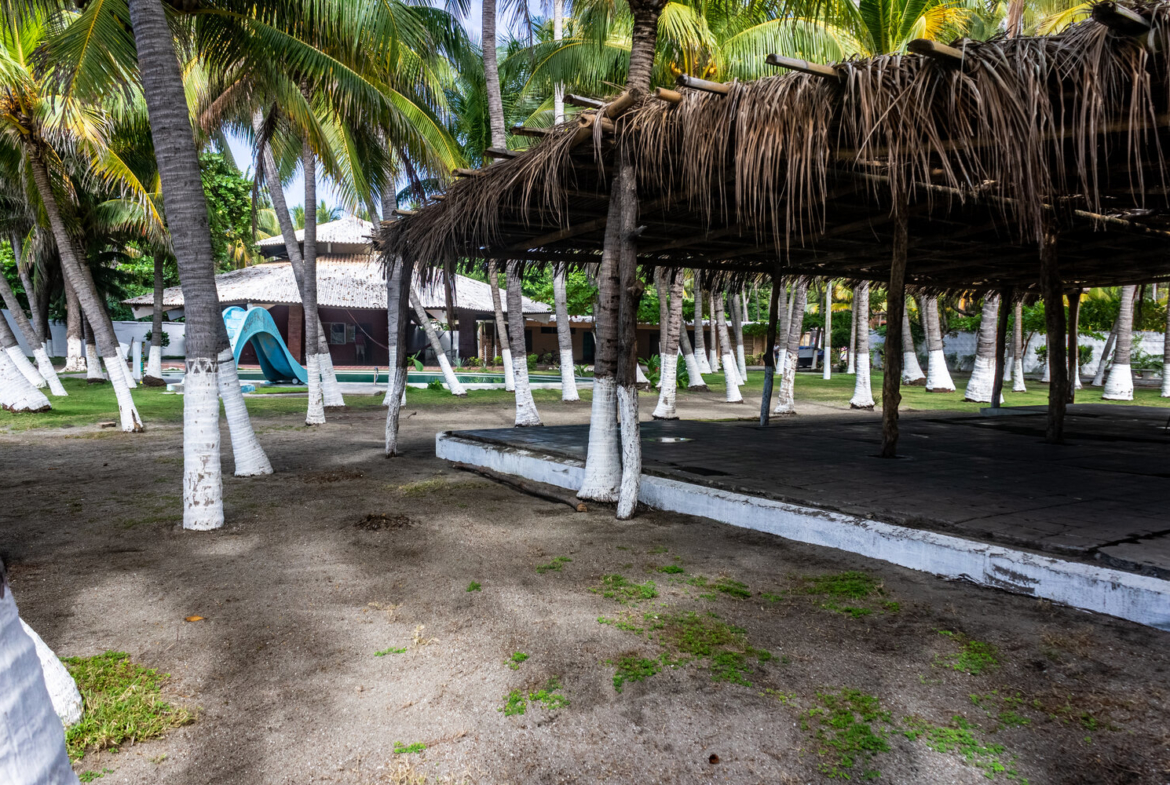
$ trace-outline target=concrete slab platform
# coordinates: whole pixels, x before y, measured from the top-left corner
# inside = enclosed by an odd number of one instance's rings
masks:
[[[1170,629],[1170,520],[1164,510],[1170,495],[1170,435],[1163,427],[1168,412],[1134,407],[1079,405],[1070,408],[1067,446],[1044,444],[1042,420],[930,413],[903,417],[900,450],[908,460],[886,461],[875,457],[880,439],[880,422],[840,417],[813,417],[788,420],[764,429],[754,423],[652,422],[643,423],[644,499],[645,503],[873,556],[917,569],[1017,591]],[[438,454],[576,490],[585,455],[587,426],[455,432],[439,436]]]

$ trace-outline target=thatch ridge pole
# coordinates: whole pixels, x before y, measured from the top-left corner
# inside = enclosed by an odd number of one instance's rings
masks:
[[[1048,359],[1050,376],[1049,399],[1047,415],[1046,442],[1054,444],[1064,443],[1063,433],[1064,417],[1067,401],[1066,389],[1068,370],[1066,361],[1065,338],[1065,313],[1063,305],[1063,287],[1060,273],[1057,244],[1058,234],[1051,224],[1045,224],[1040,251],[1041,283],[1045,308]]]
[[[1068,295],[1067,342],[1067,357],[1068,373],[1067,400],[1070,404],[1075,402],[1076,379],[1079,373],[1078,338],[1079,328],[1079,311],[1081,288],[1077,287],[1069,291]]]
[[[505,160],[516,158],[519,154],[518,152],[504,148],[494,147],[490,147],[485,150],[485,155],[491,158]]]
[[[548,128],[544,128],[530,127],[517,125],[511,128],[511,132],[515,135],[536,138],[543,138],[552,134],[554,129]]]
[[[765,350],[765,377],[761,403],[760,422],[761,426],[768,426],[770,414],[770,404],[774,385],[775,365],[775,346],[777,334],[777,324],[779,309],[779,297],[784,285],[777,269],[772,276],[772,288],[770,297]]]
[[[1005,375],[1005,349],[1007,337],[1008,321],[1011,309],[1009,308],[1013,295],[1013,288],[1009,286],[1002,289],[997,321],[995,356],[995,372],[991,404],[991,408],[1000,409]]]
[[[898,428],[898,409],[901,399],[900,386],[903,367],[902,342],[903,313],[905,306],[905,276],[908,248],[908,205],[903,197],[895,207],[894,237],[889,286],[887,296],[887,329],[884,347],[884,369],[882,399],[882,444],[880,456],[884,458],[895,458],[899,433]]]
[[[592,109],[599,109],[606,105],[604,101],[589,98],[573,94],[567,94],[564,98],[565,103],[579,108]]]
[[[954,65],[961,65],[966,54],[959,49],[927,39],[914,39],[906,46],[910,52]]]
[[[654,90],[652,97],[662,101],[674,104],[680,103],[683,97],[682,94],[676,91],[659,87]]]
[[[1149,33],[1152,24],[1142,16],[1133,10],[1113,2],[1096,4],[1092,9],[1092,17],[1095,21],[1121,35],[1137,36]]]
[[[800,72],[819,77],[832,79],[840,81],[844,76],[836,69],[827,65],[813,63],[809,61],[797,58],[788,57],[776,54],[771,54],[766,57],[765,62],[770,65]]]
[[[680,86],[686,87],[724,96],[730,92],[731,86],[730,84],[715,82],[701,79],[684,74],[680,74],[676,79],[676,83]]]

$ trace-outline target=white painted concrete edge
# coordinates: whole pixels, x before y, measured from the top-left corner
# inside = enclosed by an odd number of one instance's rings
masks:
[[[653,508],[709,518],[724,523],[765,532],[799,542],[835,548],[947,578],[964,580],[1113,616],[1170,631],[1170,581],[1062,559],[800,505],[791,504],[643,474],[639,500]],[[583,462],[546,456],[518,448],[501,449],[492,445],[442,432],[436,436],[436,453],[439,458],[478,466],[577,491],[583,479]]]

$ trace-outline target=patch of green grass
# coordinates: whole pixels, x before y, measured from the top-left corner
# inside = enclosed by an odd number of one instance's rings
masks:
[[[128,738],[138,742],[162,736],[170,729],[192,722],[195,716],[185,708],[172,706],[161,699],[161,685],[169,676],[131,662],[127,653],[108,651],[96,656],[66,658],[64,663],[76,682],[84,702],[85,712],[80,722],[67,730],[66,737],[67,749],[72,760],[79,760],[89,751],[96,751],[119,746]]]
[[[379,657],[389,655],[405,653],[407,651],[407,647],[392,647],[376,652],[374,656]]]
[[[854,600],[866,598],[878,591],[879,587],[877,580],[866,573],[859,571],[849,571],[845,572],[805,578],[804,593],[812,595],[827,596],[840,599],[847,599]]]
[[[658,572],[669,574],[681,574],[685,573],[685,569],[678,565],[667,565],[656,568]]]
[[[662,668],[661,659],[657,660],[642,658],[632,655],[621,657],[615,664],[615,673],[613,677],[613,683],[616,693],[622,693],[625,682],[640,682],[660,672]]]
[[[468,592],[477,592],[481,591],[482,587],[480,583],[475,581],[471,581],[466,590]]]
[[[823,604],[822,608],[850,616],[855,619],[873,614],[873,609],[844,605],[831,601]]]
[[[1004,746],[982,743],[976,735],[977,728],[960,715],[954,715],[950,724],[946,726],[937,726],[915,717],[906,718],[904,735],[911,740],[922,739],[930,749],[944,754],[957,753],[968,763],[982,769],[985,776],[992,780],[998,774],[1002,773],[1014,780],[1019,779],[1017,772],[1003,761]]]
[[[964,636],[956,634],[950,631],[940,630],[940,634],[953,638],[960,642],[960,652],[939,656],[935,661],[937,665],[972,675],[979,675],[999,668],[998,650],[994,645],[984,642],[968,639]]]
[[[605,625],[611,625],[615,624],[615,620],[605,617],[597,617],[597,623]]]
[[[567,707],[570,703],[566,696],[558,692],[561,688],[558,678],[554,676],[550,678],[546,684],[540,690],[529,693],[529,699],[533,702],[539,704],[548,711],[552,711]]]
[[[746,584],[729,578],[720,578],[712,585],[717,591],[739,599],[745,599],[751,596],[751,592],[747,588]]]
[[[745,653],[730,651],[722,651],[714,654],[711,659],[711,671],[713,679],[717,681],[726,681],[751,687],[751,682],[745,677],[750,671],[750,667],[747,663]]]
[[[647,552],[654,555],[666,553],[670,550],[665,546],[659,545]]]
[[[418,754],[426,751],[426,744],[418,742],[407,745],[396,741],[394,744],[394,755],[413,754]]]
[[[876,754],[890,751],[888,728],[894,724],[890,712],[882,708],[877,697],[848,688],[835,692],[817,692],[817,704],[803,713],[801,720],[802,729],[812,732],[818,744],[818,753],[823,759],[820,770],[831,779],[850,779],[855,769],[860,769],[862,779],[877,779],[881,772],[871,765]]]
[[[559,557],[554,557],[550,563],[543,565],[539,565],[536,567],[536,571],[542,574],[549,571],[561,572],[564,564],[572,562],[572,559],[567,557],[557,556]]]
[[[83,783],[88,783],[101,778],[106,774],[113,773],[113,769],[105,768],[100,772],[92,770],[81,772],[78,776],[78,780]]]
[[[529,658],[529,655],[523,652],[514,652],[509,659],[508,667],[513,670],[518,670],[521,664]]]
[[[759,695],[775,698],[781,705],[789,706],[795,705],[796,698],[795,694],[785,693],[767,688]]]
[[[506,698],[504,706],[499,709],[506,716],[522,715],[526,713],[527,705],[527,700],[523,692],[519,690],[512,690]]]
[[[762,592],[759,596],[766,601],[770,603],[775,603],[781,601],[782,597],[781,595],[771,593],[767,592]]]
[[[1023,707],[1024,702],[1018,693],[1014,696],[1001,696],[996,690],[984,695],[974,694],[969,695],[972,704],[984,710],[987,715],[994,718],[998,724],[991,732],[997,731],[1002,728],[1023,727],[1031,724],[1031,720],[1017,710]]]
[[[601,576],[602,586],[591,589],[594,593],[600,593],[603,597],[614,600],[622,604],[633,604],[658,597],[656,585],[651,579],[642,584],[637,584],[618,574],[611,574]]]

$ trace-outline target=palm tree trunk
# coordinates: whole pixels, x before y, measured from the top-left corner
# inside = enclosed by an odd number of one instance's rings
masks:
[[[1107,339],[1097,364],[1094,377],[1090,384],[1093,386],[1103,386],[1106,372],[1107,372],[1110,356],[1116,344],[1119,325],[1119,320],[1115,318],[1115,320]]]
[[[83,314],[80,319],[82,326],[83,340],[86,362],[87,380],[88,384],[103,383],[107,381],[102,371],[100,358],[93,333],[87,318]]]
[[[679,343],[688,377],[688,390],[706,390],[707,386],[700,370],[697,354],[693,349],[690,341],[686,324],[680,317]],[[682,308],[682,300],[684,296],[680,290],[679,299],[679,307]],[[679,272],[680,279],[683,273]],[[678,285],[682,286],[681,280]]]
[[[47,387],[47,382],[36,368],[28,359],[20,347],[16,337],[6,319],[0,313],[0,346],[20,372],[33,387],[40,389]]]
[[[390,262],[387,278],[388,349],[387,388],[382,405],[388,407],[397,387],[397,376],[399,368],[398,356],[400,352],[406,352],[402,343],[404,339],[399,328],[399,321],[404,318],[409,306],[409,292],[405,303],[401,301],[401,280],[403,264],[399,258]],[[405,383],[403,383],[399,405],[405,404]]]
[[[711,374],[712,370],[706,345],[703,305],[703,293],[699,283],[697,270],[694,277],[694,351],[701,374]]]
[[[716,294],[714,290],[707,290],[708,309],[710,314],[709,325],[709,332],[707,348],[710,368],[713,373],[718,373],[721,366],[721,355],[716,313]]]
[[[571,326],[567,306],[567,289],[565,272],[554,273],[553,282],[560,364],[562,401],[578,401],[579,397],[575,379]]]
[[[725,373],[726,401],[730,403],[742,403],[743,397],[739,390],[741,382],[739,377],[735,360],[731,353],[731,345],[722,296],[715,296],[712,302],[714,307],[722,353],[722,361]]]
[[[777,324],[779,313],[779,298],[783,288],[778,272],[773,274],[766,331],[764,362],[765,367],[763,388],[760,411],[760,426],[768,426],[770,418],[771,397],[774,385],[776,360],[775,351],[777,340]],[[786,334],[781,340],[787,340]]]
[[[603,502],[617,502],[621,476],[621,457],[617,419],[617,386],[616,382],[619,290],[618,267],[620,220],[620,202],[617,192],[618,171],[611,194],[601,262],[598,273],[598,293],[595,309],[595,357],[590,424],[583,484],[578,493],[578,498]]]
[[[884,349],[882,400],[882,443],[880,457],[886,459],[896,458],[899,435],[898,421],[901,398],[900,384],[903,375],[902,360],[905,348],[900,332],[909,326],[906,318],[905,277],[908,248],[908,233],[907,204],[903,197],[894,203],[895,223],[890,274],[887,290],[887,333]]]
[[[944,352],[941,324],[939,317],[937,297],[922,296],[919,301],[927,336],[928,352],[928,365],[926,383],[926,392],[955,392],[955,387],[948,369]]]
[[[265,144],[263,154],[265,179],[289,260],[303,305],[304,301],[304,256],[295,235],[295,229],[280,182],[278,169],[270,146]],[[331,360],[327,336],[318,314],[317,319],[317,341],[323,402],[326,407],[339,408],[345,405]],[[263,127],[262,115],[258,112],[253,117],[254,127],[258,135]],[[392,211],[383,215],[393,215]]]
[[[902,331],[901,341],[902,345],[902,358],[903,367],[901,380],[903,384],[912,385],[923,385],[927,379],[922,371],[916,352],[909,315],[909,309],[903,304]]]
[[[198,159],[172,35],[161,3],[156,0],[130,0],[130,10],[168,222],[185,302],[186,330],[186,373],[184,379],[184,529],[207,530],[223,526],[219,417],[219,397],[223,395],[232,435],[237,475],[271,472],[256,440],[246,413],[219,304],[205,195],[201,186]]]
[[[147,386],[165,386],[165,382],[162,378],[161,360],[163,329],[163,262],[161,258],[156,257],[154,261],[154,279],[152,331],[146,375],[144,381]]]
[[[308,382],[308,406],[306,418],[306,425],[325,424],[324,404],[321,377],[321,324],[317,307],[316,245],[316,198],[315,194],[316,166],[315,155],[307,138],[302,141],[302,163],[304,175],[305,203],[305,223],[303,233],[304,282],[302,290],[302,302],[304,315],[305,347]]]
[[[56,374],[43,343],[21,307],[6,278],[0,275],[0,295],[22,334],[27,344],[32,347],[37,364],[35,371],[42,383],[37,384],[25,369],[20,369],[38,389],[47,383],[54,396],[66,396],[67,394]],[[31,291],[28,295],[31,305],[35,297]],[[24,357],[18,346],[16,350],[23,359]],[[9,328],[6,323],[3,328]]]
[[[1121,298],[1118,319],[1118,334],[1112,366],[1110,368],[1102,397],[1107,400],[1133,400],[1133,382],[1130,362],[1132,349],[1134,302],[1135,285],[1121,287]]]
[[[513,356],[513,369],[516,387],[515,391],[516,411],[515,426],[520,427],[537,426],[542,425],[531,391],[528,374],[522,295],[521,291],[522,281],[521,268],[519,262],[510,262],[507,272],[507,281],[506,292],[508,304],[507,317],[511,344],[520,348]]]
[[[995,378],[996,332],[1000,299],[997,294],[987,294],[984,299],[980,326],[978,331],[974,367],[965,392],[964,400],[972,402],[991,402]]]
[[[637,309],[644,288],[637,275],[637,254],[635,234],[638,211],[636,173],[629,150],[623,146],[619,151],[619,189],[616,195],[620,208],[620,221],[618,270],[619,274],[618,341],[616,380],[621,449],[621,473],[616,514],[618,521],[633,518],[638,500],[642,467],[637,372]]]
[[[62,721],[56,713],[47,687],[43,669],[34,644],[21,622],[11,589],[5,582],[3,564],[0,564],[0,673],[4,674],[4,689],[0,691],[0,717],[4,717],[8,732],[0,735],[0,774],[5,774],[5,781],[15,783],[50,783],[66,785],[79,782],[73,771],[66,748]]]
[[[846,374],[856,374],[856,351],[857,329],[857,314],[856,305],[857,301],[856,297],[857,287],[854,287],[854,295],[851,307],[851,315],[850,338],[847,354],[847,361]]]
[[[1027,392],[1024,376],[1024,358],[1025,344],[1023,338],[1023,301],[1017,301],[1015,305],[1014,318],[1013,341],[1013,392]]]
[[[18,232],[12,232],[10,239],[11,247],[13,252],[15,264],[20,282],[25,291],[28,302],[34,334],[38,345],[51,340],[51,336],[41,332],[42,318],[37,293],[34,288],[31,277],[28,271],[28,265],[24,264],[22,259],[23,253],[21,237]]]
[[[51,408],[51,404],[44,394],[29,381],[7,352],[0,352],[0,407],[10,411],[31,413],[47,411]]]
[[[1048,370],[1051,377],[1049,390],[1045,441],[1052,444],[1062,444],[1064,419],[1067,403],[1067,371],[1064,342],[1065,332],[1065,310],[1063,306],[1063,282],[1059,264],[1058,245],[1059,234],[1050,226],[1045,226],[1040,249],[1041,286],[1045,307]]]
[[[786,351],[783,356],[787,366],[779,387],[778,400],[773,415],[796,415],[794,389],[797,365],[799,358],[800,341],[803,333],[803,318],[807,303],[808,284],[807,280],[800,280],[794,286],[792,296],[792,311],[789,321],[788,333],[786,337]]]
[[[869,282],[858,284],[854,291],[853,308],[855,316],[856,336],[855,388],[850,404],[850,408],[872,410],[875,404],[872,392],[871,365],[869,338],[870,327],[869,320]]]
[[[675,271],[674,275],[669,275],[662,270],[656,270],[656,274],[660,305],[660,334],[664,340],[660,341],[660,386],[658,403],[652,415],[654,419],[672,420],[678,418],[676,407],[677,381],[677,368],[682,317],[683,284],[681,271]]]
[[[399,456],[399,428],[401,407],[404,403],[407,378],[407,346],[406,342],[410,293],[414,267],[413,261],[395,260],[395,268],[389,277],[388,287],[395,287],[397,291],[388,291],[388,299],[394,307],[388,309],[388,324],[393,367],[390,372],[386,399],[387,415],[385,430],[384,453],[387,458]]]
[[[75,244],[66,227],[58,206],[42,151],[30,146],[29,153],[30,168],[57,244],[61,264],[67,285],[71,285],[78,296],[80,305],[86,316],[110,375],[118,404],[122,430],[129,432],[139,432],[144,429],[130,393],[129,374],[118,370],[125,369],[117,350],[117,340],[110,321],[90,278],[75,252]]]
[[[737,370],[741,384],[746,384],[747,376],[746,355],[745,357],[743,326],[743,302],[740,293],[732,293],[729,298],[732,327],[735,344]]]
[[[1166,318],[1164,332],[1163,364],[1160,397],[1170,397],[1170,298],[1168,298],[1166,312]]]
[[[481,38],[488,104],[488,109],[492,146],[503,148],[507,146],[505,122],[499,78],[496,28],[497,24],[497,0],[484,0],[482,7],[482,34]]]
[[[776,364],[775,375],[782,378],[788,369],[787,357],[788,345],[788,335],[794,299],[790,297],[789,287],[787,283],[781,283],[777,306],[779,323],[778,330],[779,351]]]
[[[419,323],[424,327],[425,334],[432,349],[435,354],[445,380],[451,393],[456,396],[465,397],[467,392],[455,374],[446,354],[443,349],[435,326],[424,309],[417,287],[412,284],[410,288],[410,303],[414,310]]]
[[[500,294],[498,266],[495,260],[488,260],[488,280],[493,302],[494,317],[497,341],[505,373],[505,390],[510,391],[515,391],[515,378],[508,334],[508,326],[503,312]]]
[[[63,286],[65,291],[67,315],[66,328],[66,363],[62,372],[78,372],[87,370],[87,362],[83,326],[83,318],[79,300],[73,288],[66,279]]]
[[[832,312],[834,284],[832,280],[826,280],[825,285],[826,292],[825,297],[824,336],[823,340],[824,356],[822,379],[831,380],[833,362],[832,357]]]

